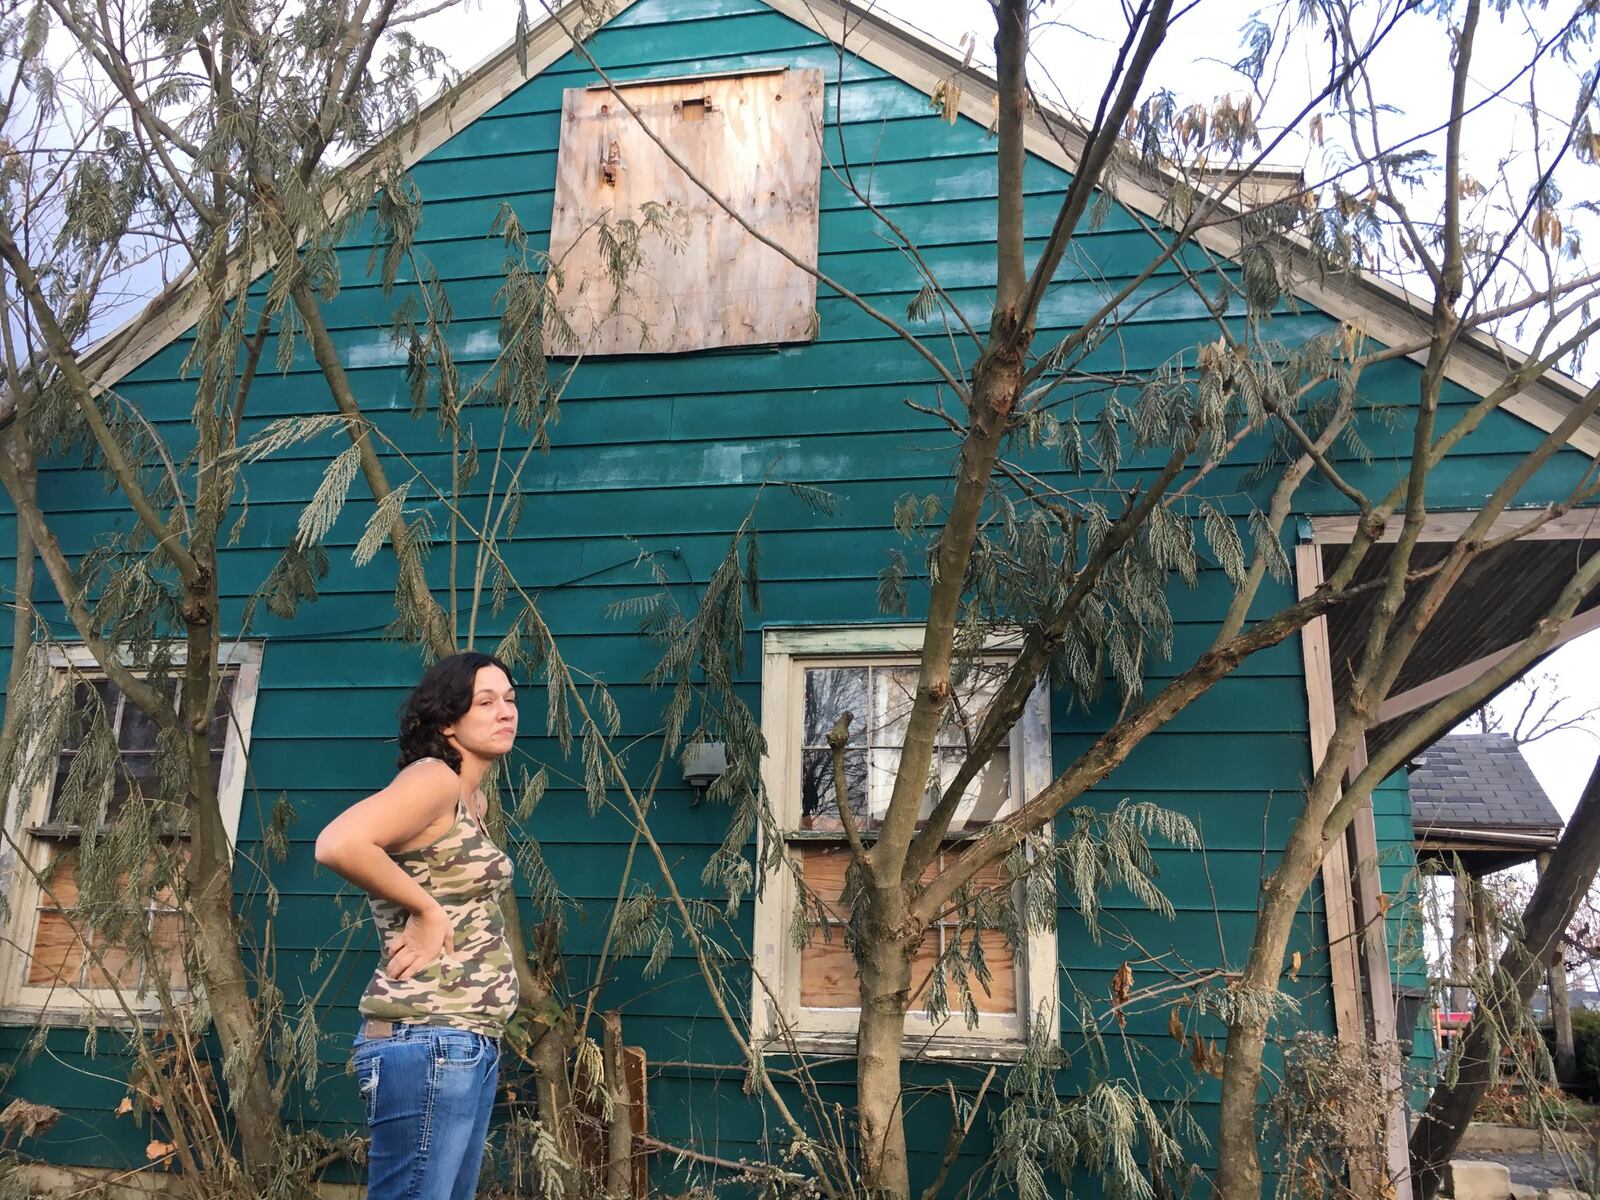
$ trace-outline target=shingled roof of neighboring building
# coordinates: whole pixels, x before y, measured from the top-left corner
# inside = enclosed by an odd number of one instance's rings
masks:
[[[1457,830],[1490,830],[1535,833],[1559,833],[1564,823],[1511,736],[1499,732],[1447,735],[1424,752],[1410,776],[1413,823],[1420,836],[1434,828]]]

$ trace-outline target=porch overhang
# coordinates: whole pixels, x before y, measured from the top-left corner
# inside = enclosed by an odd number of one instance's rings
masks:
[[[1577,562],[1600,546],[1600,512],[1591,509],[1574,511],[1544,522],[1524,536],[1481,553],[1467,567],[1417,641],[1367,737],[1369,754],[1389,743],[1405,729],[1408,718],[1479,678],[1534,632],[1535,627],[1570,580]],[[1328,622],[1335,702],[1345,701],[1380,599],[1374,594],[1333,610]],[[1443,513],[1430,516],[1410,561],[1418,571],[1441,563],[1476,513]],[[1354,519],[1311,518],[1312,542],[1320,552],[1324,572],[1331,575],[1355,531]],[[1600,587],[1586,596],[1546,653],[1600,625]],[[1370,548],[1353,578],[1357,584],[1381,578],[1389,565],[1400,522],[1396,517],[1384,541]],[[1498,540],[1537,521],[1544,510],[1522,510],[1505,513],[1491,528],[1490,540]],[[1400,615],[1403,620],[1426,589],[1426,578],[1410,587]]]

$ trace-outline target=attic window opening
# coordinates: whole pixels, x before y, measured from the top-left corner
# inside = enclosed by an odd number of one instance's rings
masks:
[[[706,97],[702,96],[683,99],[680,106],[680,118],[685,121],[704,121],[711,109],[710,100]]]

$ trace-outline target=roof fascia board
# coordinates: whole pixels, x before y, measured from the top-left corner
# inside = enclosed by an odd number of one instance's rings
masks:
[[[1559,838],[1561,830],[1558,826],[1537,830],[1514,830],[1504,827],[1482,826],[1429,826],[1416,828],[1413,840],[1420,844],[1438,845],[1443,841],[1470,841],[1493,845],[1539,847],[1553,845]]]

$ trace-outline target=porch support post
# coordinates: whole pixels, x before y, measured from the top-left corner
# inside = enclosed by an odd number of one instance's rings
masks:
[[[1550,1016],[1553,1030],[1554,1052],[1553,1056],[1557,1079],[1564,1083],[1571,1081],[1575,1073],[1576,1059],[1569,989],[1562,945],[1562,939],[1558,938],[1549,958],[1547,978]],[[1549,852],[1539,855],[1537,862],[1538,873],[1542,877],[1550,858]]]
[[[1362,1056],[1375,1048],[1385,1054],[1384,1085],[1389,1098],[1381,1132],[1384,1165],[1397,1200],[1408,1200],[1411,1194],[1404,1099],[1398,1065],[1389,1049],[1396,1041],[1394,1001],[1390,980],[1386,933],[1379,900],[1375,829],[1370,805],[1364,805],[1347,834],[1330,844],[1321,867],[1337,1033],[1341,1043]],[[1335,711],[1329,635],[1326,617],[1306,625],[1301,636],[1309,712],[1312,771],[1320,766],[1333,733]],[[1323,581],[1321,552],[1314,544],[1296,546],[1297,586],[1303,599]],[[1367,1173],[1357,1164],[1352,1164],[1350,1184],[1355,1195],[1381,1195],[1381,1181],[1358,1177]]]
[[[1452,984],[1449,990],[1449,1004],[1452,1012],[1465,1012],[1470,1002],[1471,990],[1468,984],[1476,965],[1474,953],[1475,937],[1473,932],[1475,909],[1472,898],[1473,880],[1458,867],[1452,878],[1453,899],[1452,908],[1451,964],[1450,969]]]

